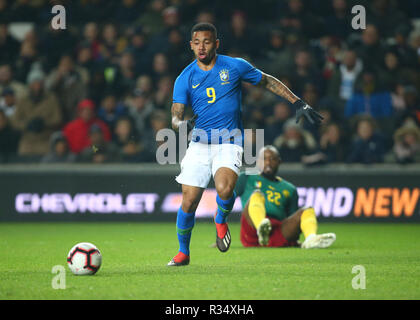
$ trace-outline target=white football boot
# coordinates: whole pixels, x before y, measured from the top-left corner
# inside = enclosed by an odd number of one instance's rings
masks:
[[[336,235],[333,233],[327,233],[323,234],[312,234],[307,237],[303,243],[302,242],[301,248],[306,249],[321,248],[325,248],[329,247],[334,243],[336,239]]]
[[[269,238],[272,228],[270,220],[268,218],[264,218],[261,223],[257,230],[258,240],[260,245],[263,246],[267,246],[269,241]]]

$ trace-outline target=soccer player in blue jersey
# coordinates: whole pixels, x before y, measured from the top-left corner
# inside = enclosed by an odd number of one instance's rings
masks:
[[[290,91],[280,80],[259,70],[243,59],[216,54],[219,44],[216,28],[211,23],[199,23],[192,28],[190,45],[196,59],[183,70],[176,80],[174,86],[172,111],[172,126],[175,131],[185,124],[189,129],[193,129],[191,141],[184,157],[181,162],[181,172],[175,180],[182,185],[182,204],[178,211],[176,225],[179,244],[179,252],[167,265],[176,266],[188,265],[190,261],[190,245],[191,233],[195,223],[195,213],[205,188],[213,176],[217,193],[216,200],[218,207],[214,220],[216,227],[216,243],[219,250],[226,253],[231,243],[231,237],[226,220],[233,206],[236,197],[234,189],[242,163],[243,145],[243,132],[241,110],[241,82],[244,81],[267,88],[273,93],[286,99],[296,107],[296,121],[303,117],[313,124],[321,123],[322,116]],[[192,107],[194,118],[184,121],[184,112],[187,105]]]

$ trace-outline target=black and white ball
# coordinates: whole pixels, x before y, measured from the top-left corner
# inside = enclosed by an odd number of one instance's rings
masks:
[[[81,242],[72,247],[68,254],[67,258],[67,262],[69,267],[73,274],[78,275],[92,275],[96,273],[99,269],[101,265],[102,261],[102,256],[98,248],[94,245],[90,243],[86,242]]]

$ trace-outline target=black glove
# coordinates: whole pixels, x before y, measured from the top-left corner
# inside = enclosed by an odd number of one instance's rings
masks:
[[[312,124],[320,124],[324,118],[323,118],[321,114],[316,111],[310,106],[302,100],[300,99],[293,103],[293,105],[296,109],[296,123],[298,123],[300,119],[300,118],[304,117]]]
[[[30,131],[37,133],[41,132],[44,129],[45,125],[44,121],[42,118],[38,117],[36,117],[29,122],[27,126],[27,130]]]
[[[196,117],[197,119],[197,117],[196,113],[192,118],[186,121],[187,123],[187,131],[188,133],[194,128]]]

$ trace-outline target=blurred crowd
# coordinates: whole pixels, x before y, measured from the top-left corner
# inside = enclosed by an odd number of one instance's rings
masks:
[[[416,0],[261,0],[257,1],[187,0],[80,0],[76,1],[18,0],[0,0],[0,163],[29,162],[82,162],[99,163],[122,162],[154,162],[157,143],[155,137],[158,130],[170,127],[173,83],[178,75],[193,59],[189,44],[191,26],[198,22],[211,22],[217,27],[221,44],[219,53],[246,59],[263,71],[277,77],[297,95],[321,113],[325,119],[319,128],[295,123],[293,108],[288,102],[259,87],[244,83],[243,100],[244,128],[265,128],[265,143],[276,145],[284,162],[301,162],[307,165],[342,162],[367,164],[386,162],[407,163],[420,162],[420,25],[420,1]],[[51,7],[61,3],[66,9],[66,30],[53,30]],[[351,9],[356,3],[366,7],[366,29],[353,30]],[[32,26],[22,39],[18,39],[9,31],[17,22]]]

